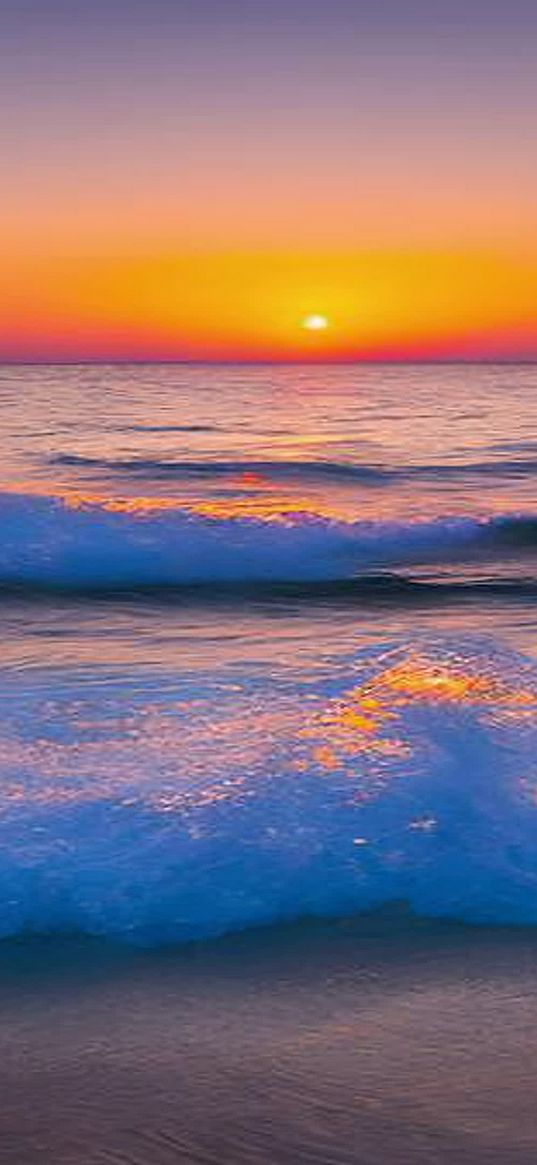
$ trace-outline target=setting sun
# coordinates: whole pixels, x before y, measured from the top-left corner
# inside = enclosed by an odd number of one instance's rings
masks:
[[[313,314],[308,316],[303,320],[302,327],[305,329],[311,331],[318,331],[326,329],[329,325],[329,322],[326,316],[319,314]]]

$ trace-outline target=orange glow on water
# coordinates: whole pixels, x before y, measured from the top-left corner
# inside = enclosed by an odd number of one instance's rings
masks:
[[[305,729],[306,737],[320,735],[323,741],[313,747],[313,758],[320,767],[327,770],[346,769],[352,757],[363,754],[373,763],[372,777],[382,779],[382,770],[377,767],[378,758],[390,756],[411,756],[412,746],[401,717],[406,710],[415,706],[433,704],[447,708],[475,708],[479,714],[490,715],[496,720],[516,718],[521,724],[534,718],[537,710],[537,690],[519,683],[511,683],[494,670],[493,664],[486,672],[469,670],[466,660],[439,662],[416,653],[381,670],[376,676],[348,691],[343,698],[334,701],[327,710],[317,717],[316,726]],[[368,793],[361,792],[360,799],[367,799]]]
[[[142,517],[171,511],[212,519],[236,519],[247,518],[275,522],[284,522],[293,515],[306,514],[313,518],[331,518],[341,521],[351,518],[344,505],[340,506],[319,502],[311,495],[294,493],[287,495],[273,490],[269,482],[265,483],[266,493],[257,493],[263,486],[263,479],[258,475],[245,474],[235,479],[229,478],[230,485],[249,485],[257,491],[244,497],[202,499],[178,495],[168,496],[111,496],[98,490],[80,489],[73,486],[54,486],[53,490],[45,485],[28,480],[2,484],[2,492],[37,496],[56,501],[73,510],[82,510],[96,507],[104,512]]]

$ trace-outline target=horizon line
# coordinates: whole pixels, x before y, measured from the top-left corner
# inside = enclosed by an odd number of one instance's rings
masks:
[[[256,367],[286,366],[291,367],[325,368],[371,366],[452,366],[457,365],[532,366],[537,365],[537,355],[533,357],[487,357],[387,358],[364,358],[318,361],[294,359],[236,359],[138,358],[82,357],[78,359],[5,359],[0,356],[0,367],[81,367],[150,366],[154,365],[171,366]]]

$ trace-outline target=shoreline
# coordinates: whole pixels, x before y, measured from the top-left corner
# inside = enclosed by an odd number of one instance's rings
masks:
[[[21,938],[0,943],[0,1077],[3,1102],[0,1117],[0,1149],[3,1165],[94,1165],[106,1163],[146,1165],[378,1165],[445,1165],[529,1165],[537,1158],[534,1081],[537,1070],[537,1041],[533,1038],[537,968],[537,928],[472,926],[451,922],[430,922],[393,909],[351,919],[279,925],[183,946],[147,950],[83,938]]]

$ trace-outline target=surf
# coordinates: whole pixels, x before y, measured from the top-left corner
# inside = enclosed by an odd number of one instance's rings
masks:
[[[217,586],[222,584],[313,583],[349,582],[380,572],[397,572],[417,565],[483,562],[509,558],[529,560],[537,548],[537,518],[532,514],[502,514],[491,516],[459,516],[410,521],[348,521],[303,511],[275,513],[265,518],[250,516],[214,516],[193,504],[160,503],[158,499],[93,500],[81,494],[54,496],[6,492],[0,496],[0,586],[86,589]]]
[[[537,924],[537,669],[535,663],[486,639],[415,639],[356,651],[316,679],[254,672],[246,666],[195,674],[140,672],[135,681],[127,675],[47,670],[23,677],[3,672],[2,687],[0,818],[0,929],[2,934],[83,932],[148,945],[187,941],[294,918],[347,915],[404,899],[416,914],[488,923]]]

